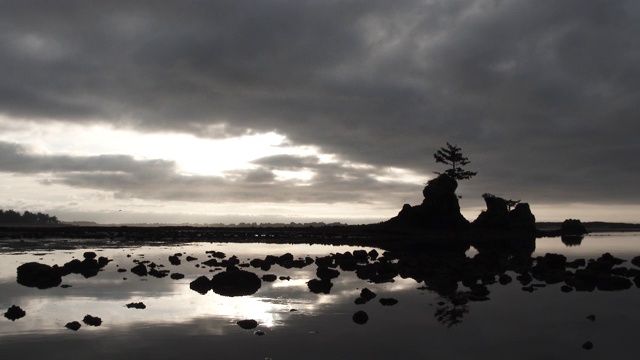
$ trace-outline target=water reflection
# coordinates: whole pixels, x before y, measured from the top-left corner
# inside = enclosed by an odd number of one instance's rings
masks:
[[[66,323],[74,320],[81,321],[86,314],[98,316],[104,321],[99,328],[84,326],[77,332],[109,332],[118,334],[145,326],[191,329],[180,336],[240,336],[245,331],[235,324],[238,320],[254,319],[259,324],[258,329],[269,334],[280,333],[285,329],[315,334],[326,326],[338,332],[343,331],[309,319],[316,318],[345,327],[356,311],[365,311],[370,319],[364,327],[378,332],[383,323],[388,330],[398,321],[410,321],[427,310],[427,315],[443,328],[462,328],[465,323],[477,321],[474,313],[482,314],[497,294],[503,294],[504,287],[532,297],[547,288],[559,297],[571,292],[606,292],[626,290],[639,285],[640,271],[614,255],[601,254],[588,258],[569,258],[559,254],[533,255],[541,250],[539,245],[521,240],[506,241],[496,246],[477,244],[476,253],[445,252],[431,253],[399,252],[343,247],[317,249],[288,247],[271,247],[270,257],[243,247],[194,244],[175,248],[136,248],[104,249],[100,255],[111,260],[92,277],[72,272],[62,277],[62,284],[69,284],[69,288],[54,287],[44,290],[22,286],[16,282],[16,269],[24,263],[34,261],[32,254],[0,254],[0,303],[5,310],[14,303],[27,311],[26,317],[0,324],[0,337],[22,333],[61,334]],[[239,272],[255,273],[258,279],[270,273],[278,278],[272,282],[263,281],[251,296],[226,297],[209,290],[203,296],[189,287],[199,276],[211,280],[217,276]],[[53,251],[37,255],[48,265],[65,264],[84,257],[84,250],[71,251]],[[183,279],[135,275],[129,270],[139,264],[186,275]],[[309,281],[326,281],[332,285],[328,291],[316,293],[310,289]],[[377,295],[376,299],[358,303],[365,286]],[[224,252],[225,256],[209,266],[202,264],[214,258],[211,248]],[[380,297],[398,299],[397,306],[383,307],[379,301]],[[143,301],[145,309],[128,309],[125,304]],[[173,265],[168,258],[182,252],[180,265]],[[199,260],[186,261],[188,255]],[[497,317],[492,322],[501,323]]]
[[[561,238],[562,243],[569,247],[574,246],[579,246],[584,238],[584,236],[580,235],[562,235]]]

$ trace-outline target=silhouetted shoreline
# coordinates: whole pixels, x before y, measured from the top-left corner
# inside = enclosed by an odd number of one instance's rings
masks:
[[[441,231],[411,228],[391,228],[381,224],[332,226],[299,228],[285,227],[260,227],[234,228],[182,226],[137,227],[131,226],[0,226],[0,241],[9,248],[36,247],[46,242],[50,246],[72,246],[71,242],[78,240],[93,240],[100,244],[163,244],[195,242],[271,243],[371,246],[389,250],[408,249],[422,250],[455,249],[463,250],[478,243],[495,245],[534,240],[541,237],[560,237],[560,223],[541,223],[537,232],[479,230]],[[629,232],[640,231],[640,224],[628,224],[597,222],[586,222],[585,227],[589,233],[608,232]]]

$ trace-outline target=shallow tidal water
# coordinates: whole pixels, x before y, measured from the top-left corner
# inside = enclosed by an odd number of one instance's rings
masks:
[[[316,277],[316,263],[300,268],[285,268],[275,264],[267,271],[251,267],[243,268],[258,275],[271,274],[286,278],[262,283],[258,291],[248,296],[226,297],[210,291],[203,295],[190,288],[190,282],[203,275],[210,278],[223,270],[200,265],[213,250],[237,256],[241,263],[271,255],[293,254],[295,258],[316,257],[368,248],[339,246],[235,243],[191,243],[180,245],[133,246],[116,243],[87,247],[80,243],[65,249],[43,249],[24,251],[6,248],[0,249],[0,311],[17,304],[27,315],[14,321],[0,317],[0,352],[3,359],[64,359],[85,357],[93,359],[138,358],[168,359],[179,358],[260,359],[491,359],[509,358],[528,359],[638,359],[637,331],[640,327],[640,289],[636,286],[621,291],[561,292],[561,284],[547,284],[534,280],[535,292],[524,291],[514,272],[507,272],[514,280],[504,286],[497,282],[485,285],[490,291],[485,300],[454,304],[420,280],[395,276],[392,282],[375,283],[358,277],[354,271],[341,271],[328,294],[311,292],[306,283]],[[607,252],[626,261],[640,254],[640,233],[605,233],[586,236],[580,243],[569,246],[557,238],[538,239],[532,257],[553,253],[563,254],[569,259],[595,259]],[[86,250],[113,260],[95,276],[87,278],[77,273],[62,277],[62,286],[41,290],[16,283],[16,267],[28,262],[61,265],[74,259],[82,259]],[[173,273],[183,273],[185,277],[179,280],[136,275],[130,272],[135,260],[152,262]],[[353,303],[365,286],[377,294],[376,298],[360,305]],[[102,318],[102,324],[96,327],[81,323],[86,314]],[[256,319],[258,328],[246,330],[237,325],[237,320]],[[361,325],[351,320],[354,313],[361,310],[368,314],[368,321]],[[167,257],[182,252],[181,265],[171,265]],[[64,327],[70,321],[79,321],[83,326],[75,332]],[[379,298],[394,298],[399,302],[392,306],[382,306]],[[126,308],[131,302],[144,302],[146,309]],[[479,254],[472,247],[466,254],[470,259]],[[594,347],[586,351],[582,346],[588,340]],[[186,256],[193,256],[198,260],[186,261]],[[636,268],[627,261],[621,266]],[[595,314],[595,322],[586,318]]]

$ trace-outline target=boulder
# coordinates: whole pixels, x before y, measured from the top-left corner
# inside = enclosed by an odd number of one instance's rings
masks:
[[[88,325],[97,327],[101,325],[103,323],[102,322],[101,318],[90,315],[87,314],[83,319],[83,322]]]
[[[181,261],[179,257],[175,255],[171,255],[173,256],[169,256],[168,259],[170,263],[171,264],[175,266],[180,265],[181,263]]]
[[[397,300],[393,298],[380,298],[379,301],[383,306],[392,306],[398,303],[398,300]]]
[[[256,328],[258,325],[257,321],[252,319],[247,319],[249,320],[240,320],[235,323],[243,329],[244,329],[248,330]]]
[[[81,324],[77,321],[73,321],[68,323],[65,325],[66,328],[71,330],[76,331],[81,328]]]
[[[273,281],[277,280],[277,276],[273,274],[265,274],[262,276],[262,280],[266,282],[275,282]]]
[[[142,302],[137,302],[139,303],[132,303],[126,304],[127,309],[128,308],[141,309],[146,309],[146,305]]]
[[[316,272],[316,276],[321,279],[324,280],[330,280],[336,278],[340,275],[340,272],[336,270],[324,267],[318,267]]]
[[[259,277],[254,273],[242,270],[236,270],[234,271],[228,271],[216,274],[211,281],[211,289],[217,294],[230,297],[252,295],[260,289],[262,283]]]
[[[601,291],[614,291],[627,290],[632,286],[632,282],[628,279],[623,277],[617,276],[603,276],[598,278],[596,284],[597,288]]]
[[[369,319],[368,315],[366,312],[362,311],[357,311],[352,317],[352,319],[356,324],[363,325],[367,323]]]
[[[377,296],[376,294],[367,288],[364,288],[361,290],[360,297],[366,300],[367,301],[371,300]]]
[[[180,273],[172,273],[170,276],[171,279],[178,280],[182,279],[186,276],[184,274]]]
[[[140,263],[134,267],[130,269],[131,272],[139,276],[147,276],[148,272],[146,265],[142,264],[144,263]]]
[[[35,287],[39,289],[45,289],[58,286],[61,284],[62,280],[59,268],[35,262],[30,262],[20,265],[17,269],[17,282],[24,286],[31,287]]]
[[[313,279],[309,281],[308,280],[307,285],[310,291],[317,294],[323,293],[324,294],[329,294],[333,285],[334,284],[330,282],[332,281],[326,280]]]
[[[211,280],[204,276],[201,276],[196,279],[190,283],[190,289],[191,289],[203,295],[207,293],[211,288]]]
[[[14,321],[23,317],[26,315],[26,312],[18,306],[14,305],[12,305],[4,314],[4,316],[8,319],[12,321]]]

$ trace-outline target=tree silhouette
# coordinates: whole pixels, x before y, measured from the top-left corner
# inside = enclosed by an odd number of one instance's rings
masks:
[[[458,180],[462,180],[469,179],[478,173],[464,170],[461,168],[471,162],[467,158],[463,156],[460,148],[447,142],[447,146],[440,149],[433,155],[437,163],[441,163],[452,166],[451,168],[446,170],[444,173],[453,179]],[[442,173],[436,172],[435,173],[440,175]]]
[[[39,225],[50,224],[56,224],[60,223],[56,216],[52,216],[38,212],[39,213],[34,213],[26,211],[22,214],[16,211],[12,210],[6,210],[0,209],[0,224],[35,224]]]

